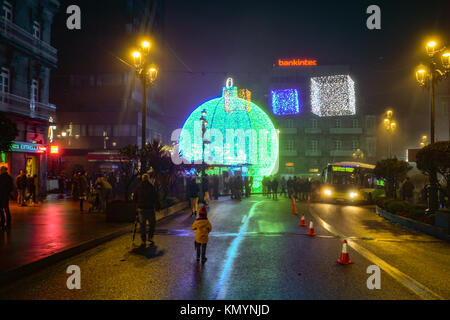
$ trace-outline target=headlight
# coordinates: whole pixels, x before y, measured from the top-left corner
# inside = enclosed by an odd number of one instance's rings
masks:
[[[332,192],[330,189],[325,189],[324,191],[325,195],[330,196],[331,196]]]
[[[349,197],[350,195],[351,200],[352,199],[358,196],[358,193],[356,192],[350,192]]]

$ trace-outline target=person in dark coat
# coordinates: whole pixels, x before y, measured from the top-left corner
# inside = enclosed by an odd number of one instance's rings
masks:
[[[214,199],[217,200],[218,200],[219,196],[219,177],[216,175],[214,175],[213,178],[213,187]]]
[[[140,226],[140,231],[142,243],[141,246],[145,247],[146,243],[146,227],[147,219],[149,222],[148,240],[151,246],[154,243],[153,239],[156,221],[155,212],[156,211],[160,210],[160,204],[158,192],[150,179],[148,174],[143,174],[140,183],[134,193],[135,196],[134,199],[137,204],[137,208]]]
[[[13,181],[12,177],[8,173],[8,167],[2,166],[0,170],[0,229],[4,230],[11,227],[11,216],[9,208],[9,197],[13,189]]]
[[[244,187],[245,193],[245,197],[248,198],[250,193],[249,178],[248,176],[245,176],[244,181]]]
[[[273,198],[274,200],[277,199],[278,187],[278,181],[276,177],[274,177],[271,183],[271,190],[272,188]]]
[[[293,197],[294,193],[294,179],[293,181],[292,177],[289,177],[287,181],[287,185],[288,197],[290,199]]]
[[[25,198],[27,186],[27,178],[23,170],[20,170],[19,174],[16,178],[16,185],[18,193],[18,199],[17,197],[18,204],[22,206],[26,206],[25,202]]]
[[[209,180],[207,175],[205,174],[202,178],[201,182],[202,184],[203,203],[204,203],[207,207],[210,199],[209,190]]]
[[[285,198],[287,195],[286,191],[287,185],[287,183],[285,178],[284,175],[281,179],[280,183],[281,185],[281,189],[280,196],[284,194]]]
[[[188,190],[189,194],[190,201],[192,213],[192,216],[196,216],[198,212],[198,201],[199,191],[199,187],[195,180],[195,178],[192,178],[189,184]]]
[[[86,176],[86,172],[82,172],[79,178],[79,182],[78,184],[79,192],[78,190],[80,202],[80,211],[83,212],[83,203],[87,198],[87,197],[89,190],[89,184]]]
[[[413,183],[411,182],[409,177],[406,177],[405,181],[402,186],[401,189],[401,191],[404,197],[403,201],[404,200],[411,202],[413,201],[414,191],[415,187]]]

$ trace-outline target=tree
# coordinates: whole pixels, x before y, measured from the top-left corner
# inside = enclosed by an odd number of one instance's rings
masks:
[[[11,146],[14,139],[19,135],[16,123],[14,122],[10,119],[2,112],[0,112],[0,152],[6,152],[10,151]]]
[[[387,196],[395,199],[397,190],[400,182],[405,179],[408,172],[412,167],[406,162],[401,160],[397,160],[394,156],[394,158],[390,159],[381,160],[377,162],[374,170],[375,174],[378,178],[384,179],[386,183],[385,187]]]
[[[449,184],[450,178],[450,141],[441,141],[426,146],[419,151],[416,156],[417,168],[429,176],[430,180],[430,205],[433,212],[437,207],[437,196],[436,192],[437,186],[437,178],[436,174],[438,173],[442,175],[446,181],[447,189],[447,194],[450,194],[450,188]]]
[[[150,177],[155,178],[155,184],[160,193],[162,199],[166,199],[167,196],[171,188],[175,183],[179,173],[185,167],[182,165],[175,165],[172,161],[170,154],[160,142],[156,140],[145,145],[143,149],[139,149],[138,145],[130,145],[123,148],[119,151],[123,158],[120,163],[121,180],[123,183],[125,191],[125,200],[129,201],[130,189],[138,176],[144,173],[149,173]]]
[[[119,152],[122,156],[120,160],[119,170],[120,176],[120,183],[123,184],[125,201],[130,201],[131,187],[136,180],[140,172],[139,161],[139,149],[137,145],[129,145],[120,149]]]
[[[182,165],[175,165],[172,160],[169,152],[164,145],[162,145],[159,141],[155,140],[153,142],[146,144],[143,154],[147,160],[147,164],[153,169],[150,173],[151,177],[155,178],[155,182],[158,189],[161,193],[161,198],[165,200],[171,188],[175,183],[179,173],[180,173],[184,166]]]

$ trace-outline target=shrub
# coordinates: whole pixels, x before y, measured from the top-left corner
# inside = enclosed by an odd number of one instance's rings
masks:
[[[409,212],[411,207],[411,206],[408,202],[393,200],[391,200],[386,203],[386,207],[387,211],[388,211],[395,214],[395,213],[400,212]]]

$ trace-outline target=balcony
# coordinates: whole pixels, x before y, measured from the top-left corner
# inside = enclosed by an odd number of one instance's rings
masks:
[[[305,133],[308,134],[321,134],[322,132],[321,128],[305,128]]]
[[[281,128],[280,131],[281,134],[297,134],[297,128]]]
[[[46,104],[38,102],[33,102],[29,99],[11,94],[7,93],[0,93],[0,111],[8,113],[12,113],[32,118],[48,121],[51,116],[55,118],[56,108],[53,104]]]
[[[321,150],[306,150],[305,152],[305,156],[310,157],[320,157],[322,153],[321,154]]]
[[[352,157],[354,151],[352,150],[331,150],[330,152],[330,156],[335,157]]]
[[[330,134],[362,134],[362,128],[330,128]]]
[[[0,16],[0,35],[13,43],[38,56],[49,62],[52,66],[56,67],[57,61],[57,50],[47,43],[33,36],[32,34]]]

